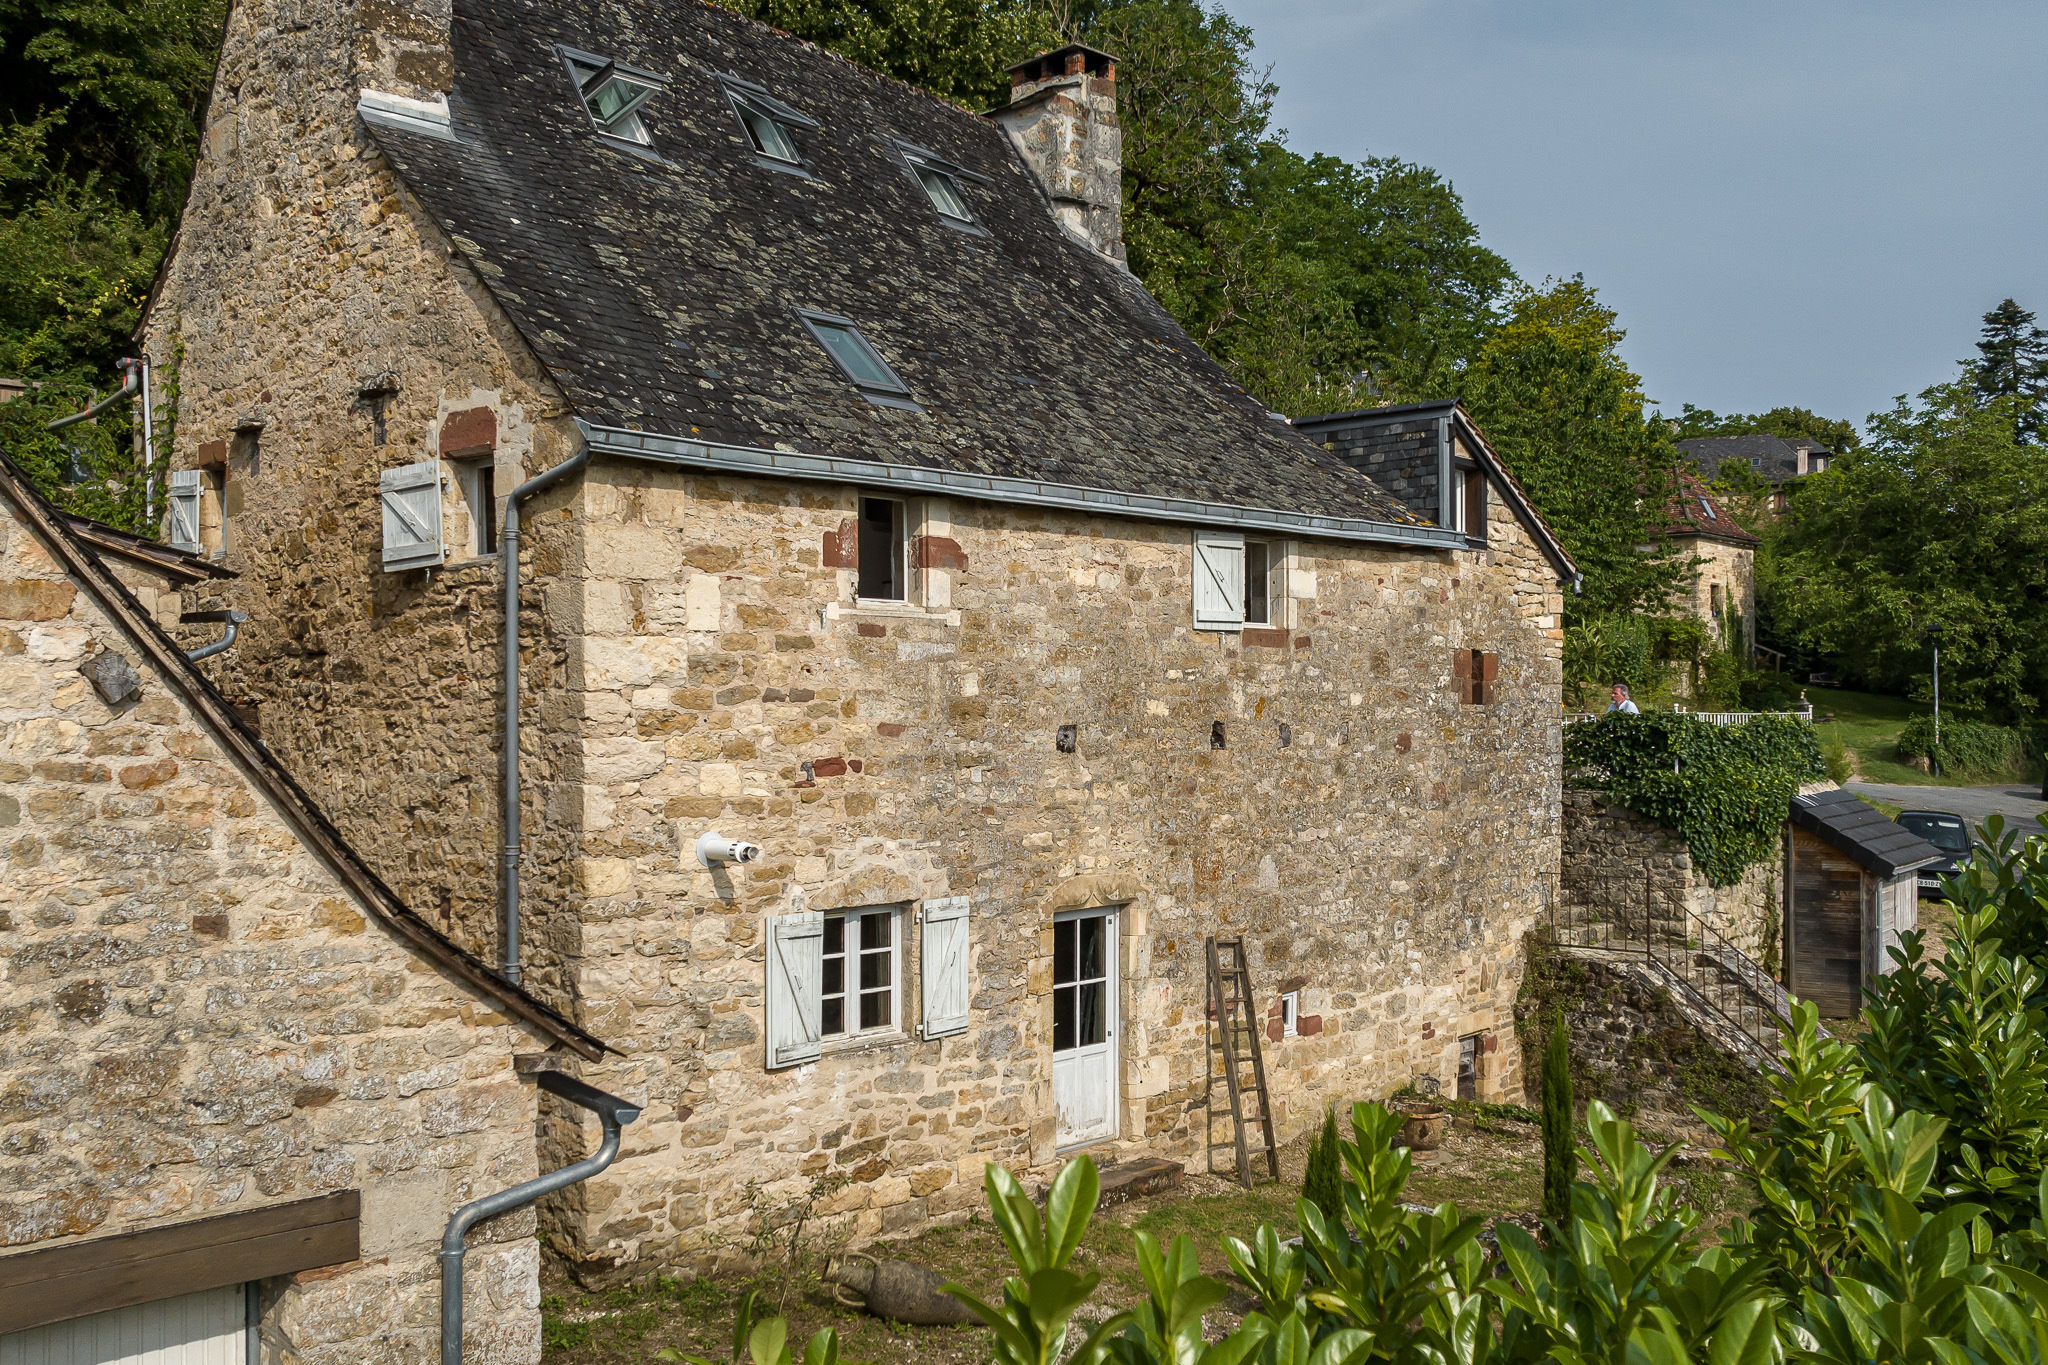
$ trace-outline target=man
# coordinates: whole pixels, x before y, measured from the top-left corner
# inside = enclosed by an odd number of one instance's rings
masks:
[[[1639,709],[1630,697],[1629,691],[1625,684],[1617,682],[1611,686],[1611,703],[1607,709],[1607,713],[1620,712],[1632,715],[1640,714]]]

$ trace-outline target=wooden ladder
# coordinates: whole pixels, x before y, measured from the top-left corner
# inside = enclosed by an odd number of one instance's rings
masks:
[[[1252,1150],[1247,1141],[1247,1125],[1258,1126],[1270,1178],[1277,1182],[1280,1172],[1260,1040],[1261,1022],[1256,1016],[1251,979],[1242,939],[1210,938],[1206,942],[1209,1014],[1216,1024],[1214,1048],[1220,1049],[1232,1123],[1231,1140],[1215,1142],[1214,1084],[1213,1067],[1210,1075],[1208,1125],[1205,1134],[1210,1172],[1215,1173],[1214,1154],[1217,1149],[1234,1148],[1237,1176],[1247,1190],[1254,1185]],[[1239,1041],[1247,1043],[1251,1070],[1249,1090],[1242,1070],[1245,1060]]]

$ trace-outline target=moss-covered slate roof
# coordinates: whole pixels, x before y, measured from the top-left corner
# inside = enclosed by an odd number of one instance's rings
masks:
[[[550,0],[455,0],[451,141],[379,122],[370,129],[412,192],[470,260],[583,418],[683,438],[1414,526],[1418,518],[1359,473],[1309,443],[1234,384],[1127,272],[1068,236],[1052,218],[1045,195],[995,123],[698,0]],[[665,75],[671,83],[641,111],[657,157],[638,156],[599,139],[554,49],[561,43]],[[924,413],[874,406],[844,377],[795,315],[798,308],[848,316],[907,384]],[[757,162],[717,74],[753,81],[821,126],[796,132],[808,174],[797,176]],[[912,143],[985,178],[962,185],[986,236],[945,226],[891,143]]]

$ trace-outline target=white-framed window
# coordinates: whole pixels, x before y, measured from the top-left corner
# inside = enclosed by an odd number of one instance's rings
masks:
[[[667,78],[602,56],[561,45],[556,50],[564,62],[590,119],[600,133],[644,147],[652,141],[637,111],[668,84]]]
[[[1280,998],[1280,1013],[1283,1037],[1291,1037],[1298,1036],[1298,1026],[1300,998],[1298,990],[1284,993]]]
[[[859,498],[857,598],[872,601],[909,601],[908,507],[898,499],[864,496]]]
[[[902,904],[776,915],[767,921],[765,1019],[767,1067],[777,1069],[817,1059],[825,1045],[894,1040],[910,1032],[905,986],[910,976],[909,944],[920,927],[918,969],[922,983],[920,1035],[931,1040],[967,1030],[970,998],[969,906],[966,896],[925,900],[914,915]]]
[[[1247,540],[1244,544],[1244,563],[1245,583],[1242,597],[1245,623],[1249,625],[1285,626],[1285,570],[1286,548],[1284,542]]]
[[[1455,508],[1452,525],[1468,538],[1484,540],[1486,524],[1485,495],[1485,478],[1482,470],[1475,466],[1460,468],[1454,471]]]

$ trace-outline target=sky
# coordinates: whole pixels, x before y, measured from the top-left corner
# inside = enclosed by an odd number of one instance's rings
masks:
[[[2048,318],[2048,4],[1984,0],[1685,0],[1224,0],[1224,9],[1254,30],[1257,60],[1280,86],[1275,121],[1298,152],[1394,156],[1436,168],[1456,187],[1484,240],[1530,281],[1582,273],[1628,330],[1622,353],[1668,414],[1687,402],[1725,413],[1794,405],[1854,421],[1956,373],[1955,362],[1974,353],[1981,315],[2009,295]]]

